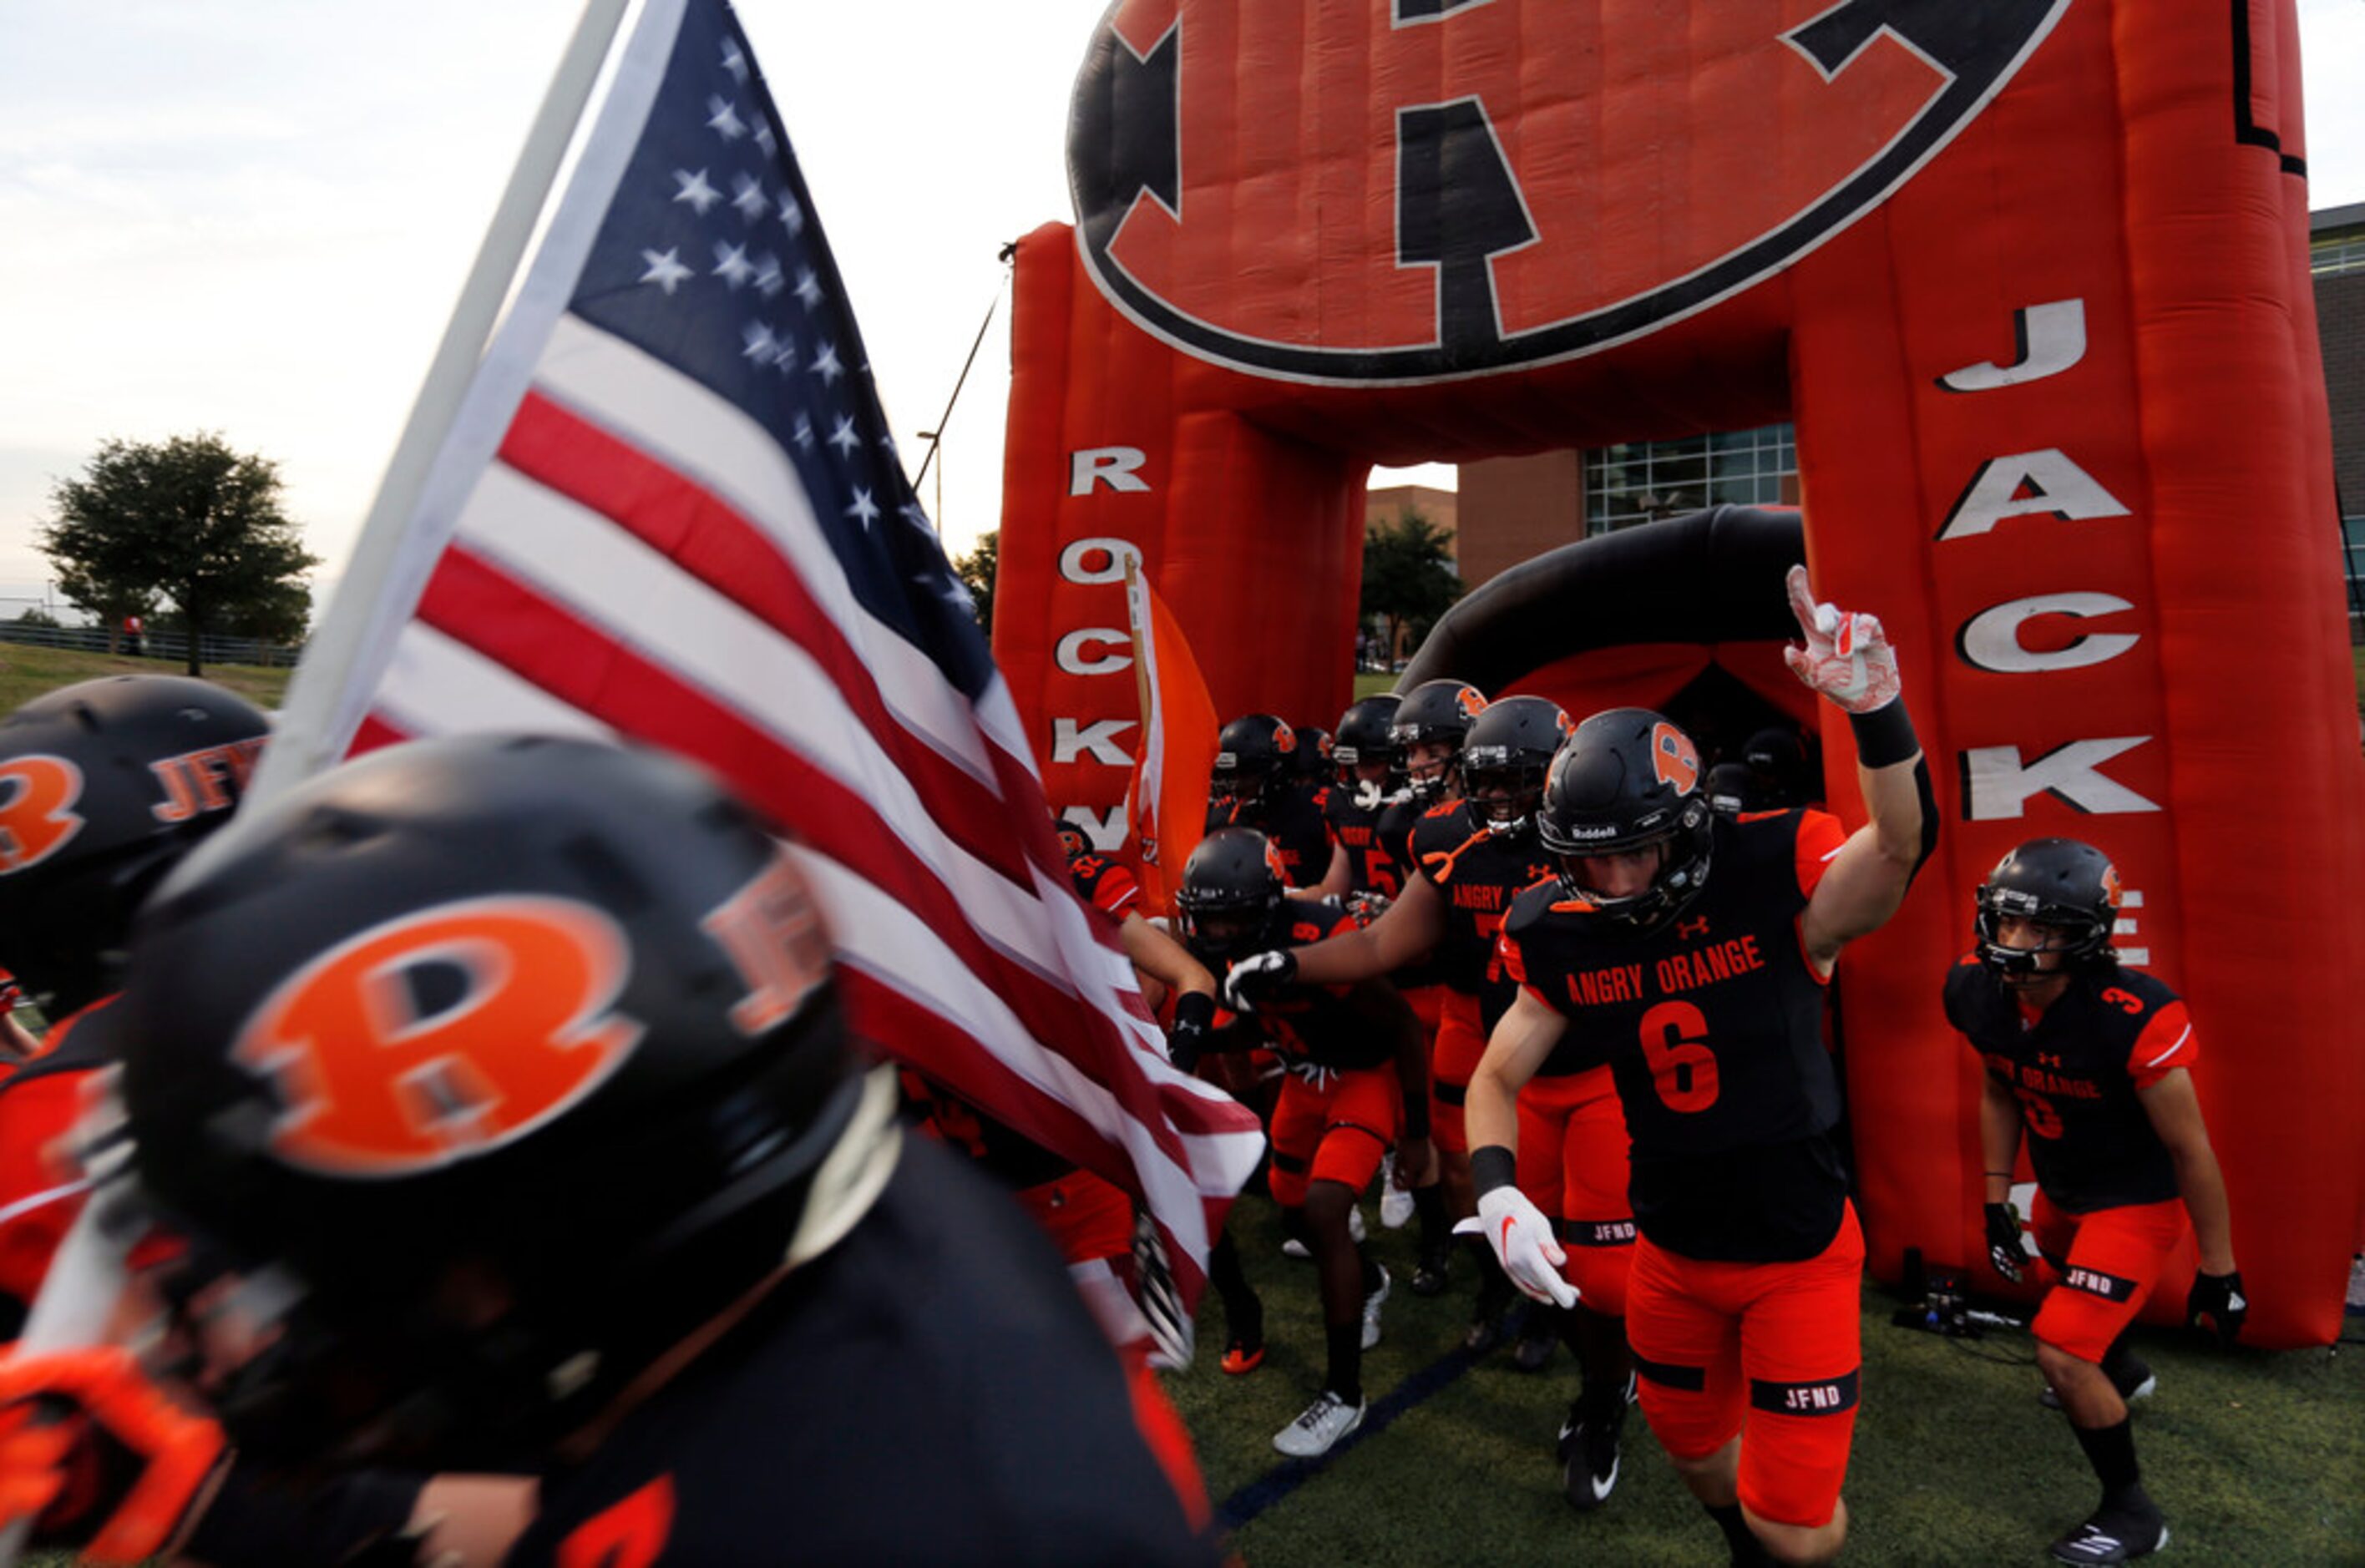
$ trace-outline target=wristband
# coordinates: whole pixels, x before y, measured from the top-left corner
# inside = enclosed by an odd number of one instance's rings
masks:
[[[1496,1189],[1516,1186],[1516,1155],[1502,1146],[1489,1145],[1472,1151],[1470,1159],[1474,1193],[1480,1195]]]
[[[1425,1095],[1422,1103],[1422,1114],[1417,1117],[1408,1110],[1406,1114],[1403,1137],[1407,1139],[1427,1140],[1430,1137],[1431,1129],[1427,1113]]]
[[[1195,991],[1183,991],[1175,999],[1173,1010],[1175,1021],[1178,1025],[1193,1026],[1204,1029],[1212,1027],[1216,1011],[1215,998],[1210,994]]]
[[[1901,696],[1869,712],[1848,714],[1860,765],[1868,769],[1877,769],[1905,762],[1921,750]]]

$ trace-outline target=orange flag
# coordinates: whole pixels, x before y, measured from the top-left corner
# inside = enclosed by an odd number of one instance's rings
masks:
[[[1153,913],[1172,914],[1171,896],[1185,861],[1202,835],[1218,729],[1215,709],[1193,654],[1171,613],[1150,588],[1136,556],[1126,562],[1126,602],[1143,730],[1126,801],[1128,828],[1144,896]]]

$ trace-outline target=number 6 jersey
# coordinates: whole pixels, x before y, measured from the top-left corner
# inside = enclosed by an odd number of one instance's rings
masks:
[[[1516,900],[1501,937],[1505,966],[1522,986],[1573,1022],[1542,1073],[1560,1071],[1562,1055],[1608,1056],[1631,1134],[1631,1194],[1638,1227],[1655,1245],[1688,1259],[1765,1262],[1813,1257],[1825,1248],[1840,1226],[1847,1190],[1844,1164],[1829,1136],[1841,1109],[1836,1079],[1821,1035],[1825,985],[1803,953],[1798,919],[1846,835],[1835,819],[1821,812],[1794,811],[1716,819],[1706,887],[1676,917],[1645,932],[1601,917],[1554,879],[1528,889]]]

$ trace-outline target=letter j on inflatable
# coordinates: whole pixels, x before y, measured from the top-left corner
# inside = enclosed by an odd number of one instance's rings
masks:
[[[1348,700],[1368,469],[1795,422],[1809,561],[1821,596],[1879,613],[1897,643],[1942,808],[1940,848],[1895,921],[1844,958],[1839,980],[1855,1165],[1875,1272],[1981,1259],[1976,1062],[1942,1019],[1940,982],[1968,943],[1971,890],[2012,844],[2057,834],[2103,846],[2124,885],[2118,947],[2189,997],[2204,1047],[2195,1076],[2228,1182],[2257,1343],[2331,1341],[2365,1204],[2365,779],[2336,557],[2328,422],[2310,287],[2296,26],[2292,0],[1118,0],[1083,45],[1069,140],[1075,224],[1039,228],[1020,244],[995,647],[1063,810],[1113,848],[1138,724],[1124,605],[1124,560],[1137,555],[1193,644],[1218,709],[1328,724]],[[1845,728],[1822,716],[1831,800],[1861,822]],[[1779,572],[1698,588],[1781,603]]]

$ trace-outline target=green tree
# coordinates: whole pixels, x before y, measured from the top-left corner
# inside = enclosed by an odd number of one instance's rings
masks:
[[[953,560],[952,569],[972,598],[975,616],[983,631],[990,636],[992,632],[994,588],[998,566],[998,529],[979,534],[972,551]]]
[[[57,629],[61,624],[56,618],[41,606],[36,605],[28,608],[13,618],[15,624],[27,627],[50,629]]]
[[[66,597],[115,628],[127,614],[152,615],[161,600],[169,601],[188,635],[187,672],[201,675],[199,639],[246,624],[299,631],[309,596],[299,578],[319,560],[302,548],[296,525],[281,510],[281,481],[275,462],[233,451],[218,434],[201,433],[154,443],[111,440],[103,443],[79,477],[56,482],[50,495],[54,515],[41,529],[39,546],[54,565]]]
[[[1407,508],[1393,520],[1382,522],[1368,532],[1364,543],[1359,615],[1384,623],[1386,656],[1394,658],[1400,634],[1409,630],[1417,643],[1460,597],[1464,589],[1452,560],[1448,533],[1416,509]]]

